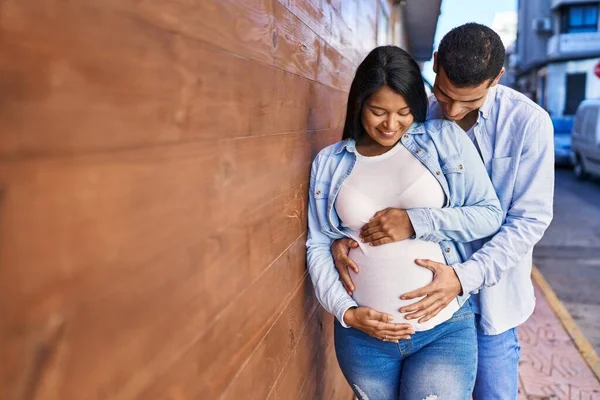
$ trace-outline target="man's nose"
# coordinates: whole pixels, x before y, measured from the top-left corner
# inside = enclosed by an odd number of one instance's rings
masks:
[[[446,112],[448,115],[449,116],[457,116],[460,112],[461,108],[459,104],[456,102],[450,102],[452,103],[447,103],[447,107]]]

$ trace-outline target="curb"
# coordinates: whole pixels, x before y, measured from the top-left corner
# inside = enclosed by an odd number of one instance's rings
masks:
[[[586,338],[575,322],[566,308],[558,298],[556,294],[537,267],[533,264],[532,273],[533,280],[538,286],[542,292],[550,306],[575,344],[579,352],[590,368],[600,383],[600,359],[590,342]]]

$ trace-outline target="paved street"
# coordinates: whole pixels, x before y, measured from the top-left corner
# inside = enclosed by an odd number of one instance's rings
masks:
[[[547,280],[584,334],[594,347],[597,353],[600,353],[600,181],[596,180],[580,182],[575,179],[571,170],[556,169],[555,214],[553,222],[542,240],[534,250],[534,262]]]

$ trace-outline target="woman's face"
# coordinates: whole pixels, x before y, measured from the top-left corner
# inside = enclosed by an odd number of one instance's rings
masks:
[[[403,96],[397,93],[387,86],[384,86],[371,95],[364,103],[361,117],[363,126],[368,135],[361,144],[376,144],[385,147],[390,147],[394,146],[415,120],[410,109]]]

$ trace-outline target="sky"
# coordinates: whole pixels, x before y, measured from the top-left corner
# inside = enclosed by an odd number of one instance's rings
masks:
[[[517,8],[517,0],[442,0],[441,11],[437,26],[434,42],[434,49],[437,50],[438,45],[442,37],[453,28],[468,22],[477,22],[492,27],[495,15],[503,12],[512,11],[516,12]],[[432,84],[436,75],[432,71],[433,64],[432,61],[424,63],[423,74]]]

